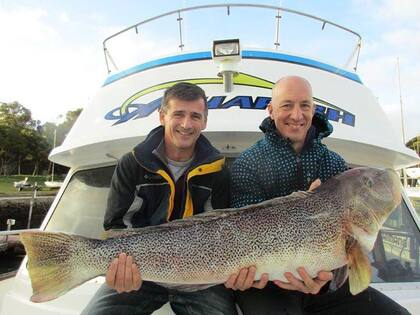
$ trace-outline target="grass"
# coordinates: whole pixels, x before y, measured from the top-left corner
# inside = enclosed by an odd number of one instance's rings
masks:
[[[7,196],[32,196],[32,188],[26,189],[19,192],[14,186],[14,182],[21,181],[28,177],[28,181],[32,184],[36,182],[39,188],[37,195],[55,195],[58,189],[52,189],[45,187],[44,182],[50,180],[50,176],[41,176],[19,175],[12,175],[10,176],[0,176],[0,196],[4,197]],[[54,180],[63,180],[65,176],[55,176]]]

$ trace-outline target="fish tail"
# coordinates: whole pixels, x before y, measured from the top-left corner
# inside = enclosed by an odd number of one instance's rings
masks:
[[[35,303],[48,301],[59,297],[78,285],[96,276],[95,274],[84,269],[81,263],[82,259],[78,259],[79,254],[88,243],[89,239],[79,236],[60,233],[38,231],[34,232],[22,232],[20,236],[28,257],[28,262],[27,266],[32,285],[33,293],[30,300]]]

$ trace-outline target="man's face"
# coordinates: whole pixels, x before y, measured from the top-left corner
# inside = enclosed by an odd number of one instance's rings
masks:
[[[311,88],[307,82],[300,78],[294,77],[282,79],[275,87],[273,91],[273,96],[271,101],[267,108],[270,116],[274,120],[277,131],[285,138],[289,138],[292,144],[303,145],[308,131],[311,125],[314,112],[314,107]]]
[[[170,159],[177,160],[184,160],[190,158],[194,151],[195,144],[202,131],[206,126],[207,119],[205,115],[205,104],[203,98],[191,101],[186,101],[174,98],[173,98],[168,101],[167,113],[160,111],[160,122],[165,128],[165,133],[164,137],[166,154]]]

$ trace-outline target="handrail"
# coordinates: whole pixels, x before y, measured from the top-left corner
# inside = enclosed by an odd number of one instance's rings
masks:
[[[4,236],[15,235],[20,234],[22,232],[39,231],[38,227],[33,229],[26,229],[12,230],[0,231],[0,236]]]
[[[282,11],[302,16],[322,22],[322,30],[328,24],[355,35],[358,39],[354,50],[353,50],[349,60],[356,54],[357,58],[353,68],[356,72],[361,46],[361,37],[357,32],[333,22],[316,16],[295,10],[277,6],[258,4],[250,4],[238,3],[232,4],[229,3],[225,4],[218,4],[194,6],[171,11],[147,19],[132,25],[106,38],[103,42],[103,47],[106,65],[108,73],[112,72],[109,67],[109,60],[113,64],[117,71],[118,69],[112,58],[106,45],[108,41],[123,33],[133,29],[134,29],[138,35],[138,27],[142,25],[170,15],[176,14],[178,15],[177,19],[179,26],[179,34],[180,40],[179,47],[182,51],[184,46],[181,25],[182,18],[180,12],[184,12],[203,9],[226,7],[227,15],[230,15],[230,11],[232,7],[244,7],[268,9],[277,11],[275,18],[277,19],[276,24],[276,41],[274,44],[277,50],[279,46],[278,29],[278,25],[280,13]]]

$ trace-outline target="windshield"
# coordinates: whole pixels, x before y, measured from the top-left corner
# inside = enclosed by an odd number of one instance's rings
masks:
[[[46,228],[49,231],[62,231],[94,238],[101,238],[103,233],[103,218],[111,179],[115,166],[78,171],[71,178]],[[405,282],[420,281],[420,233],[403,199],[402,202],[385,223],[378,236],[374,249],[369,255],[372,267],[372,282]]]
[[[371,253],[370,258],[372,267],[372,282],[405,282],[420,281],[420,268],[419,264],[420,258],[420,233],[406,205],[404,200],[391,215],[385,223],[380,232],[376,241],[374,249]]]
[[[420,197],[409,197],[412,204],[416,211],[420,218]]]
[[[55,210],[47,225],[46,230],[51,231],[62,231],[74,234],[77,234],[93,238],[101,238],[103,233],[103,220],[111,178],[116,165],[112,166],[86,170],[76,172],[70,180],[62,196],[59,201]]]

